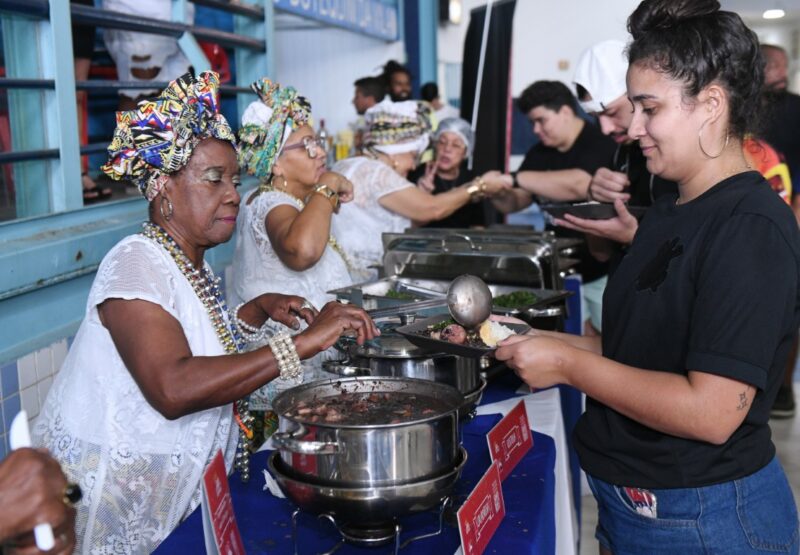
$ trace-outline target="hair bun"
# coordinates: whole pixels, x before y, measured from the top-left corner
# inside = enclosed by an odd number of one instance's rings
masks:
[[[643,0],[628,19],[628,29],[635,40],[644,34],[653,30],[673,28],[685,20],[712,14],[720,11],[720,4],[718,0]]]

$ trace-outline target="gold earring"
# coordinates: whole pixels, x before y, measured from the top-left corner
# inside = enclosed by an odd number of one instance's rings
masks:
[[[173,214],[174,208],[170,200],[166,197],[162,196],[159,207],[160,212],[165,221],[169,221]],[[166,201],[168,209],[168,213],[165,213],[164,206],[164,201]]]
[[[724,144],[720,152],[715,155],[710,155],[705,149],[702,144],[702,135],[704,128],[706,124],[709,120],[705,120],[698,131],[698,144],[701,151],[704,155],[710,159],[715,159],[721,156],[724,151],[727,147],[729,143],[729,130],[726,129],[726,133],[725,140]]]

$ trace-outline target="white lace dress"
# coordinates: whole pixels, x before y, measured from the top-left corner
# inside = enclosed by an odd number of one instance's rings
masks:
[[[414,185],[398,174],[385,164],[379,161],[364,157],[355,157],[338,162],[332,169],[348,178],[354,184],[354,201],[342,205],[339,216],[333,220],[332,231],[343,248],[355,269],[353,277],[356,282],[375,278],[378,274],[368,266],[382,264],[383,255],[382,232],[402,232],[411,225],[411,220],[384,208],[379,202],[382,197]]]
[[[257,195],[250,203],[242,202],[237,223],[236,247],[232,267],[232,282],[229,287],[229,300],[232,308],[241,302],[250,300],[263,293],[274,292],[304,297],[319,309],[328,302],[335,299],[335,295],[327,294],[329,290],[344,287],[352,283],[346,262],[331,246],[327,245],[320,260],[313,266],[303,271],[295,271],[287,267],[279,258],[271,244],[266,229],[266,220],[271,210],[282,205],[290,205],[302,211],[303,204],[295,197],[279,191],[268,191]],[[268,409],[270,401],[279,390],[293,384],[274,380],[251,395],[251,406],[255,409]],[[332,357],[339,358],[339,354],[332,349],[302,362],[305,382],[324,376],[320,373],[321,361]],[[268,323],[271,333],[286,328],[282,325]],[[341,216],[335,215],[334,220]]]
[[[90,554],[138,554],[151,552],[200,502],[202,472],[218,449],[222,449],[228,471],[231,467],[237,439],[230,404],[168,421],[146,401],[119,355],[109,333],[99,320],[97,306],[108,298],[139,299],[156,304],[180,322],[194,356],[220,356],[225,353],[203,305],[166,250],[141,235],[125,237],[103,258],[89,295],[86,314],[62,368],[53,383],[33,431],[35,445],[47,448],[59,461],[69,479],[80,484],[84,496],[79,505],[76,526],[78,541],[76,552]]]

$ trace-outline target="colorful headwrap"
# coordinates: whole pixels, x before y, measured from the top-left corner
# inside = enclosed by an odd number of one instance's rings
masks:
[[[226,119],[219,113],[218,90],[219,78],[215,72],[204,72],[196,77],[188,73],[173,81],[155,98],[140,101],[136,110],[117,112],[117,124],[112,141],[108,148],[109,160],[101,169],[111,178],[117,180],[127,179],[136,184],[143,195],[150,201],[161,191],[168,176],[185,166],[188,162],[194,149],[203,139],[211,137],[230,142],[236,149],[236,138]]]
[[[365,116],[367,127],[363,140],[365,147],[371,147],[389,154],[414,151],[421,152],[427,147],[432,126],[432,110],[429,104],[424,102],[412,101],[393,102],[388,97],[366,111]]]
[[[261,99],[250,104],[242,116],[242,126],[239,131],[240,148],[239,153],[239,166],[249,174],[256,176],[263,180],[270,177],[274,163],[293,130],[304,125],[312,126],[310,102],[304,97],[299,95],[293,87],[283,87],[267,78],[254,82],[251,87]]]

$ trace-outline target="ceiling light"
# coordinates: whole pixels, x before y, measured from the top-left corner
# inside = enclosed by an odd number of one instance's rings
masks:
[[[769,9],[764,11],[762,15],[763,19],[777,19],[782,18],[786,15],[783,9]]]

